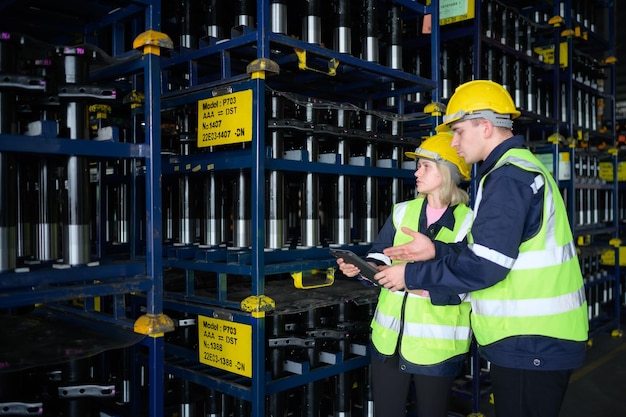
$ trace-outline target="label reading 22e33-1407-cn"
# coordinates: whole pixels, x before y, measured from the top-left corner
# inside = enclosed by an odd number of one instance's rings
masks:
[[[198,101],[198,138],[197,147],[204,147],[252,141],[252,102],[253,98],[252,89],[242,91]]]

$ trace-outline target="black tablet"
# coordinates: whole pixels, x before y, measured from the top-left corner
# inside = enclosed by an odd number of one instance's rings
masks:
[[[330,253],[337,258],[343,258],[346,263],[352,264],[356,266],[360,269],[360,274],[367,278],[373,282],[377,282],[374,276],[379,271],[372,265],[356,254],[351,251],[347,250],[335,249],[330,249]]]

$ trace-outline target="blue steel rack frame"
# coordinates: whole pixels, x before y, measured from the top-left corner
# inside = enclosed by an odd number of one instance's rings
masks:
[[[133,138],[133,143],[117,143],[117,137],[110,141],[70,140],[57,136],[56,127],[44,128],[40,136],[24,136],[5,132],[0,135],[0,151],[20,154],[24,153],[39,157],[46,155],[76,155],[89,157],[94,160],[121,159],[145,163],[145,174],[138,169],[133,172],[134,193],[137,199],[137,176],[145,177],[146,225],[149,235],[145,242],[145,257],[135,241],[130,259],[93,266],[80,266],[57,270],[45,267],[25,272],[5,272],[0,277],[0,309],[11,312],[14,307],[48,304],[63,314],[78,314],[91,320],[132,330],[134,321],[128,316],[125,295],[133,293],[146,293],[147,314],[159,318],[163,315],[161,217],[161,197],[159,185],[161,173],[160,102],[160,47],[167,44],[152,45],[140,52],[128,48],[138,36],[160,31],[161,0],[130,0],[126,2],[86,1],[64,3],[66,9],[54,19],[44,13],[60,8],[59,4],[49,5],[50,9],[42,8],[29,8],[28,2],[5,2],[0,8],[3,13],[1,29],[36,38],[51,44],[70,45],[80,42],[97,45],[104,40],[110,45],[109,55],[118,63],[90,73],[90,82],[110,82],[119,77],[131,77],[134,88],[145,93],[144,113],[146,125],[145,138]],[[149,348],[148,361],[150,365],[148,404],[150,416],[155,417],[163,416],[163,333],[152,332],[141,343]],[[92,300],[105,296],[111,296],[115,299],[113,313],[109,315],[98,312]],[[63,302],[77,299],[84,300],[83,309],[69,308]],[[133,211],[130,218],[137,219],[143,218],[140,213]],[[146,46],[140,43],[136,48]]]
[[[265,96],[266,86],[271,84],[281,86],[283,76],[286,82],[298,85],[298,80],[329,80],[324,76],[306,71],[288,77],[282,74],[270,77],[271,73],[257,69],[249,73],[235,69],[231,58],[234,53],[249,54],[247,59],[253,62],[272,60],[282,67],[294,66],[297,60],[292,48],[300,48],[321,62],[335,60],[339,62],[338,77],[354,71],[368,80],[362,82],[382,84],[368,99],[372,100],[419,91],[431,92],[433,100],[438,100],[439,81],[438,77],[439,35],[437,23],[433,23],[431,39],[432,80],[338,53],[317,45],[304,43],[287,36],[270,32],[269,0],[257,1],[257,30],[250,29],[229,40],[194,50],[182,50],[162,62],[162,77],[164,86],[168,83],[168,71],[180,67],[189,75],[188,84],[177,90],[163,91],[161,109],[167,109],[195,102],[211,96],[211,91],[226,88],[233,92],[249,89],[253,90],[253,136],[251,146],[244,150],[216,152],[216,157],[209,154],[169,157],[164,157],[163,174],[183,173],[191,167],[208,166],[217,171],[238,168],[251,169],[251,202],[263,201],[264,196],[266,168],[287,171],[346,173],[352,175],[411,178],[411,173],[397,169],[368,168],[366,173],[363,168],[312,163],[299,163],[266,158],[265,133],[267,123]],[[252,204],[251,217],[252,242],[250,248],[239,253],[228,253],[230,263],[220,253],[217,258],[189,259],[197,256],[196,250],[187,248],[169,248],[163,266],[190,271],[210,271],[218,274],[219,294],[215,300],[196,295],[193,285],[187,280],[184,294],[164,293],[166,310],[207,316],[227,314],[233,322],[252,325],[252,379],[238,383],[234,376],[227,378],[211,375],[210,368],[198,370],[197,353],[169,345],[165,346],[166,357],[164,367],[167,372],[178,377],[250,402],[252,417],[264,417],[265,399],[267,395],[323,378],[366,366],[370,360],[365,356],[340,362],[333,366],[316,369],[302,375],[296,375],[270,382],[266,376],[266,319],[264,310],[245,312],[235,303],[226,300],[226,274],[250,275],[251,279],[250,297],[265,297],[265,276],[292,271],[295,263],[302,270],[329,267],[335,263],[326,249],[307,249],[267,255],[264,250],[265,242],[264,233],[265,209],[263,204]],[[323,88],[307,93],[312,96],[321,95],[364,101],[363,93],[358,84],[347,83],[324,92]],[[438,22],[438,1],[426,6],[413,1],[396,1],[414,15],[431,14],[433,22]],[[212,58],[220,63],[219,73],[202,73],[198,62]],[[386,86],[395,81],[407,86],[391,92]],[[401,98],[398,113],[405,113]],[[274,50],[289,51],[277,55]]]

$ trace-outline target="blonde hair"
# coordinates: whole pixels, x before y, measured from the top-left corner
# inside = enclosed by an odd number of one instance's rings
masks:
[[[452,180],[452,176],[450,168],[444,164],[437,162],[436,165],[442,177],[442,183],[439,196],[442,203],[447,205],[468,204],[469,202],[469,196],[466,191],[458,187],[457,183]],[[423,197],[425,198],[427,194],[419,192],[417,198]]]

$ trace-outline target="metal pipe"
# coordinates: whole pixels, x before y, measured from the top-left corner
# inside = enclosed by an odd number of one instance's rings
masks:
[[[57,168],[51,159],[44,158],[39,161],[38,172],[38,177],[36,186],[37,200],[37,204],[35,208],[37,216],[36,219],[35,231],[36,235],[35,258],[42,261],[51,261],[59,258],[59,235],[60,227],[59,220],[60,214],[58,210],[60,204],[60,200],[58,179],[55,172]]]
[[[223,394],[213,389],[207,388],[205,402],[205,417],[219,417],[223,416],[222,412]]]
[[[449,67],[450,59],[448,51],[448,47],[447,43],[444,43],[441,48],[441,67],[442,87],[442,91],[441,98],[449,98],[453,92],[452,81],[450,76]]]
[[[177,6],[177,12],[180,31],[180,46],[184,48],[195,48],[195,38],[192,31],[193,23],[192,24],[193,14],[190,0],[179,0]]]
[[[288,34],[288,25],[287,0],[272,0],[270,7],[270,13],[271,31],[275,33]]]
[[[223,185],[223,179],[212,170],[203,178],[203,191],[202,210],[203,214],[201,219],[202,225],[202,244],[209,246],[217,246],[224,242],[222,229],[224,225]]]
[[[301,243],[306,247],[313,247],[318,245],[320,241],[319,208],[319,177],[317,173],[307,172],[304,176],[302,187],[301,228]],[[319,153],[319,146],[317,138],[312,135],[307,135],[305,139],[305,149],[308,156],[308,162],[312,162],[316,161]]]
[[[16,162],[14,155],[2,151],[0,155],[0,199],[3,203],[0,207],[0,272],[14,269],[16,265],[17,250],[16,241],[18,215],[16,198],[17,192]],[[0,133],[13,133],[13,127],[16,94],[6,91],[0,91]],[[0,73],[13,73],[17,68],[17,52],[15,46],[11,40],[2,40],[0,44]]]
[[[525,66],[525,75],[526,101],[526,107],[529,112],[536,112],[537,99],[535,95],[536,91],[538,90],[536,82],[534,78],[534,70],[533,65],[529,64]]]
[[[177,185],[178,196],[177,200],[178,208],[178,243],[186,245],[194,243],[196,239],[196,229],[199,222],[196,201],[197,191],[195,185],[196,183],[195,178],[188,174],[184,174],[177,177],[178,187]],[[178,137],[179,151],[180,155],[191,155],[195,149],[195,144],[196,138],[193,132],[193,125],[192,116],[189,110],[185,108],[177,113],[177,125],[179,133]]]
[[[287,228],[285,212],[285,195],[284,172],[276,170],[270,170],[266,179],[266,194],[265,199],[267,218],[266,222],[265,235],[266,247],[274,249],[282,248],[285,244],[286,240]],[[282,131],[276,130],[271,131],[270,140],[271,157],[275,159],[282,158],[284,150],[284,135]],[[280,119],[284,118],[284,100],[280,97],[276,95],[272,95],[271,100],[271,119]]]
[[[242,169],[238,173],[233,185],[233,201],[234,205],[233,232],[233,243],[234,247],[239,248],[249,247],[251,243],[251,205],[250,198],[251,192],[250,183],[251,181],[249,172]]]
[[[351,231],[350,222],[351,218],[350,203],[350,176],[343,174],[338,174],[334,184],[334,195],[337,197],[333,200],[334,206],[332,209],[333,223],[333,227],[332,235],[334,243],[341,244],[349,244],[351,241]],[[342,159],[342,164],[347,164],[350,153],[349,148],[349,142],[344,138],[339,138],[337,144],[337,153]]]
[[[524,102],[525,96],[523,88],[524,84],[524,63],[519,59],[515,59],[513,71],[514,71],[514,100],[516,108],[526,108]]]
[[[302,20],[302,41],[313,44],[321,44],[321,3],[317,0],[304,0],[304,6],[305,8]]]
[[[368,243],[373,242],[378,232],[378,192],[377,177],[367,176],[362,184],[363,190],[363,197],[364,211],[361,219],[361,240]],[[366,146],[365,155],[367,160],[371,161],[371,166],[376,166],[377,154],[377,147],[372,143],[368,143]]]
[[[203,2],[205,9],[205,32],[207,36],[219,39],[223,39],[223,28],[220,22],[222,22],[224,17],[223,15],[225,11],[224,9],[223,0],[206,0]]]
[[[379,34],[378,23],[378,17],[377,0],[364,0],[363,7],[363,27],[364,33],[362,37],[362,59],[371,62],[378,62],[379,58],[379,47],[378,38]]]
[[[89,192],[89,164],[86,158],[72,155],[67,158],[64,197],[64,210],[65,216],[63,240],[63,262],[70,265],[86,264],[90,259],[90,222],[91,216]],[[87,80],[87,63],[85,53],[82,48],[65,47],[57,50],[63,56],[64,70],[64,83],[69,84],[80,84]],[[87,123],[87,110],[84,104],[74,101],[65,103],[65,126],[70,139],[74,140],[85,139],[89,137]]]
[[[337,0],[333,3],[334,7],[334,11],[335,21],[333,43],[333,49],[340,53],[352,54],[352,21],[350,7],[350,0]]]
[[[394,3],[390,2],[390,6],[388,20],[389,33],[388,34],[389,41],[387,51],[387,66],[393,69],[402,70],[403,51],[402,46],[402,29],[401,8]],[[391,95],[387,100],[387,105],[393,107],[397,105],[397,97]],[[395,85],[393,82],[390,87],[391,91],[395,90]]]
[[[393,69],[402,69],[402,28],[403,24],[401,16],[401,7],[394,2],[390,2],[391,6],[389,12],[388,23],[389,27],[389,31],[388,35],[389,39],[389,44],[387,54],[387,66]]]
[[[235,26],[242,26],[255,27],[255,11],[256,5],[253,0],[238,0],[236,6]]]

